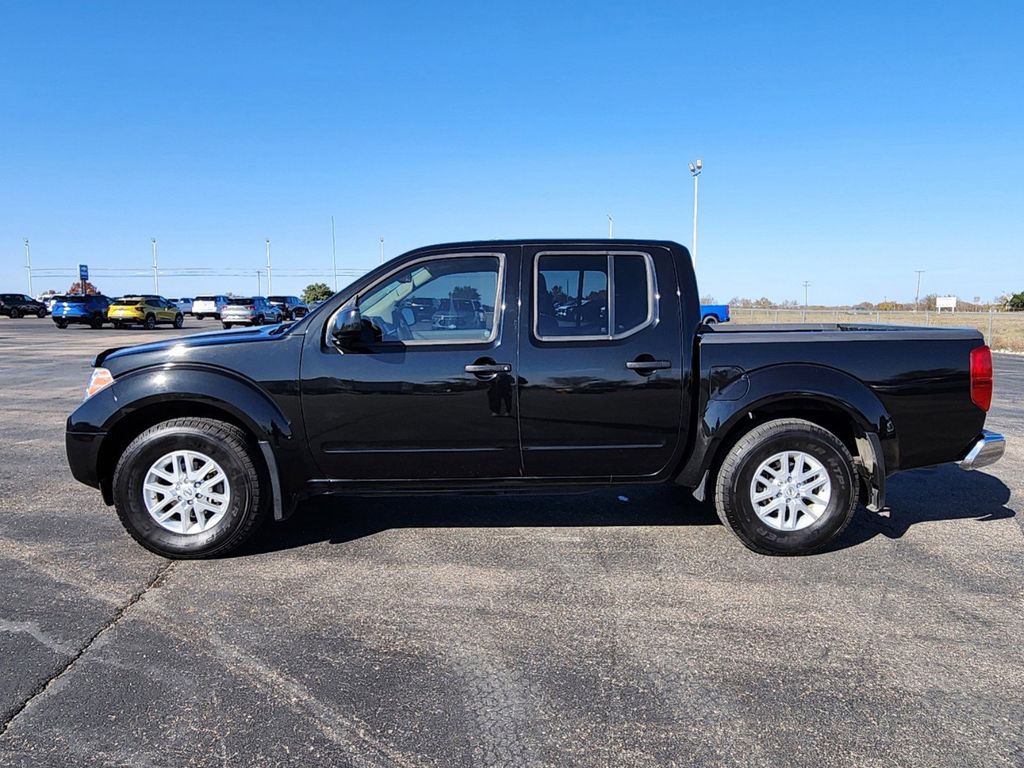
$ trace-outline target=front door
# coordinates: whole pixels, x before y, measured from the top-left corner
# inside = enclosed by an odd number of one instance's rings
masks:
[[[330,341],[331,316],[310,329],[302,362],[303,411],[311,449],[325,478],[352,481],[394,479],[457,481],[517,477],[521,474],[515,385],[517,317],[516,301],[506,302],[506,292],[514,296],[519,270],[519,248],[476,249],[447,251],[408,261],[359,294],[357,301],[363,319],[373,336],[362,349],[341,351]]]
[[[660,246],[610,251],[562,246],[523,248],[523,316],[520,328],[519,394],[523,460],[525,476],[580,478],[640,477],[654,475],[667,468],[682,432],[682,386],[690,365],[682,354],[679,295],[672,253]]]

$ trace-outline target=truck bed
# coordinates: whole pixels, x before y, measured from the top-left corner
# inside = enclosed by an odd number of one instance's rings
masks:
[[[981,431],[986,414],[972,402],[970,394],[970,350],[985,343],[981,334],[975,329],[941,328],[851,323],[806,324],[732,324],[699,329],[697,351],[702,380],[710,380],[713,368],[741,365],[746,376],[770,367],[787,366],[794,393],[813,388],[814,378],[821,375],[812,366],[820,366],[851,377],[867,386],[890,414],[899,450],[891,471],[948,462],[962,454]]]

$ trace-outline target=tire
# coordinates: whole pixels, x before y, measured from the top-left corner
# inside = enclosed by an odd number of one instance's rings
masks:
[[[264,316],[261,314],[257,315],[252,325],[260,326],[264,324],[265,320]]]
[[[200,320],[204,319],[204,315],[202,314],[198,314],[196,315],[193,316],[198,320]]]
[[[21,311],[16,307],[12,307],[10,311],[10,319],[17,319],[21,317]]]
[[[154,330],[156,327],[156,320],[155,315],[151,314],[147,314],[144,321],[144,326],[146,330]]]
[[[112,321],[113,328],[116,330],[120,330],[124,329],[125,325],[122,321],[114,320],[116,321]]]
[[[125,450],[116,467],[112,487],[115,506],[121,522],[130,535],[145,548],[164,557],[179,559],[192,559],[222,556],[236,549],[251,536],[269,515],[270,497],[262,473],[253,458],[256,454],[243,431],[234,425],[207,418],[178,418],[155,425],[136,437]],[[156,511],[161,514],[170,509],[181,508],[161,525],[147,507],[144,486],[152,467],[174,451],[189,451],[215,463],[226,483],[213,488],[230,491],[230,498],[219,518],[208,510],[201,511],[211,524],[208,529],[185,532],[168,527],[199,526],[199,506],[186,507],[180,496],[149,494],[158,503],[167,497],[170,502]],[[173,493],[176,487],[170,482],[149,476],[166,487]],[[199,499],[194,483],[185,482],[185,489],[193,488],[193,499]]]
[[[181,329],[184,324],[184,316],[180,313],[175,316],[173,323],[173,327],[176,329]]]
[[[226,322],[225,321],[222,325],[224,329],[231,329],[232,327],[232,323]]]
[[[815,424],[801,419],[778,419],[758,426],[740,438],[727,454],[718,472],[715,487],[715,506],[720,519],[746,547],[761,554],[778,555],[806,555],[822,549],[842,533],[852,519],[857,502],[858,486],[852,457],[844,444],[834,434]],[[798,462],[802,473],[812,478],[806,485],[787,482],[796,473],[792,469]],[[807,490],[817,494],[816,499],[828,498],[826,504],[814,501],[804,507]],[[794,458],[787,457],[783,468],[781,461],[769,465],[769,461],[789,451]],[[776,472],[780,473],[780,484],[761,482]],[[826,487],[815,478],[823,473],[828,483]],[[768,495],[755,502],[754,495]],[[780,509],[770,509],[781,503]]]
[[[39,308],[36,313],[36,315],[39,319],[43,319],[47,316],[47,312],[45,308]]]
[[[101,329],[104,323],[103,318],[98,316],[93,316],[89,322],[91,328],[95,330]]]
[[[66,329],[68,326],[68,321],[65,319],[58,319],[54,321],[56,325],[59,329]]]
[[[703,325],[714,325],[718,323],[718,318],[712,315],[707,315],[702,320]]]

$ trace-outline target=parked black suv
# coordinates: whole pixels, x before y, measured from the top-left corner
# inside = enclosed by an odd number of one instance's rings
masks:
[[[281,309],[282,319],[287,321],[300,318],[308,314],[309,310],[308,306],[298,297],[294,296],[274,295],[268,297],[269,302]]]
[[[24,294],[12,293],[0,294],[0,315],[7,315],[13,319],[29,315],[33,315],[40,318],[45,318],[47,314],[47,309],[45,304]]]

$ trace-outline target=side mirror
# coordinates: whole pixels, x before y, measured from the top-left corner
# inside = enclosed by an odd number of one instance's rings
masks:
[[[362,321],[359,307],[352,306],[343,308],[336,314],[331,334],[335,344],[342,347],[350,346],[360,340],[362,333]]]

